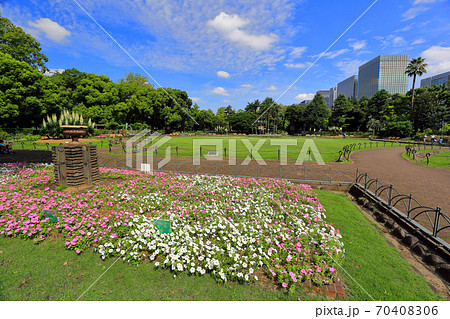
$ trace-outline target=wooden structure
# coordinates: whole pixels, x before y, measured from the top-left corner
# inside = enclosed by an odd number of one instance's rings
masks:
[[[95,182],[99,181],[100,177],[98,166],[97,147],[94,145],[86,145],[79,143],[75,144],[69,143],[65,145],[55,146],[52,147],[52,157],[54,165],[55,180],[57,185],[78,186],[87,185],[91,185]]]

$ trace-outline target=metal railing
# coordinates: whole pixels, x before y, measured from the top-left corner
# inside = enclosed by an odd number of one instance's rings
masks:
[[[363,191],[371,196],[387,208],[392,211],[405,222],[410,225],[416,230],[435,241],[439,245],[450,251],[450,246],[447,240],[450,239],[450,220],[449,216],[443,213],[440,207],[434,207],[424,206],[410,195],[406,195],[402,194],[395,189],[392,184],[386,185],[381,183],[378,178],[370,178],[368,173],[362,173],[357,170],[356,174],[355,185]]]
[[[358,150],[364,149],[368,149],[382,147],[386,147],[386,143],[389,147],[394,147],[400,146],[400,142],[396,140],[379,140],[374,141],[362,142],[348,144],[343,147],[341,151],[339,151],[339,156],[336,162],[341,162],[345,159],[349,160],[349,157],[352,152]]]

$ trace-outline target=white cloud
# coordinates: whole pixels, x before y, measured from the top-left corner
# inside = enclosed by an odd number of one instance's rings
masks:
[[[28,24],[30,26],[45,34],[45,37],[56,42],[61,43],[65,41],[72,33],[57,23],[47,18],[42,18],[37,20],[35,22],[29,21]]]
[[[425,42],[425,40],[421,38],[416,40],[411,44],[414,45],[421,44]]]
[[[399,36],[398,36],[396,37],[395,37],[392,41],[394,45],[401,45],[405,44],[405,41],[403,37]]]
[[[427,74],[431,75],[445,72],[450,71],[450,47],[433,46],[428,49],[424,51],[421,55],[425,60],[428,65],[427,70]]]
[[[265,89],[271,91],[277,90],[277,88],[273,85]]]
[[[238,0],[221,1],[205,4],[205,0],[196,0],[184,1],[181,6],[179,1],[133,0],[110,1],[100,0],[84,0],[83,5],[118,41],[143,67],[189,72],[196,74],[206,74],[212,70],[225,70],[232,75],[250,70],[257,72],[261,69],[268,70],[281,60],[286,58],[292,47],[282,47],[274,41],[270,50],[253,50],[251,46],[242,45],[225,39],[221,33],[208,25],[208,21],[214,19],[220,12],[237,13],[241,19],[251,21],[239,30],[251,35],[270,35],[271,33],[282,36],[284,45],[290,42],[299,31],[299,24],[293,24],[291,19],[295,13],[296,2],[292,0],[247,0],[243,2]],[[0,0],[1,15],[5,16],[34,36],[45,38],[42,31],[28,26],[28,20],[33,22],[42,17],[49,17],[63,26],[72,33],[69,38],[71,46],[64,46],[65,52],[79,59],[87,55],[100,59],[113,66],[132,66],[134,62],[85,15],[65,3],[68,1],[32,0],[15,5]],[[45,16],[39,16],[38,8],[45,8]],[[130,38],[125,32],[133,34]],[[117,28],[110,30],[112,25]]]
[[[424,3],[433,3],[437,0],[415,0],[414,3],[414,5]]]
[[[290,57],[293,58],[300,58],[305,51],[306,51],[307,47],[294,47],[289,54]]]
[[[44,73],[44,75],[51,76],[55,74],[59,74],[65,71],[65,69],[50,69]]]
[[[295,95],[295,99],[301,102],[301,101],[308,100],[312,100],[314,98],[315,94],[311,93],[301,93],[296,96]]]
[[[306,63],[297,63],[295,64],[291,63],[287,63],[283,65],[289,68],[304,68],[308,66],[308,64]]]
[[[348,59],[344,59],[336,63],[336,67],[341,70],[345,74],[343,75],[348,76],[359,73],[358,72],[360,64],[361,65],[365,62],[357,59],[353,60]]]
[[[218,95],[229,96],[228,91],[222,87],[217,87],[212,90],[211,89],[211,93],[218,94]]]
[[[193,97],[189,98],[194,102],[197,102],[201,100],[201,98],[197,97]]]
[[[356,41],[356,40],[354,41],[349,44],[353,49],[354,50],[359,50],[365,48],[367,44],[367,42],[366,40]]]
[[[412,23],[400,29],[395,30],[394,32],[405,32],[410,30],[415,24],[416,23]]]
[[[230,74],[228,72],[224,71],[219,71],[215,74],[219,77],[224,78],[229,78],[230,76]]]
[[[335,58],[336,57],[349,51],[348,49],[340,49],[342,50],[332,51],[326,52],[323,56],[329,59]],[[311,57],[316,58],[322,55],[322,53],[318,54]]]
[[[414,7],[412,8],[411,8],[404,13],[403,14],[404,19],[401,20],[403,21],[410,20],[416,17],[420,13],[428,10],[428,8],[422,7]]]
[[[241,46],[246,46],[258,51],[262,51],[270,49],[274,43],[278,41],[278,37],[274,33],[266,34],[258,34],[260,35],[250,34],[240,29],[249,23],[250,21],[240,18],[237,14],[229,15],[224,12],[222,12],[212,20],[208,20],[208,25],[216,29],[225,38],[232,42],[234,42]]]
[[[392,46],[398,47],[403,46],[407,44],[404,38],[400,36],[396,36],[391,34],[385,37],[381,36],[375,36],[374,38],[380,41],[383,48],[387,47]]]
[[[250,84],[243,84],[239,86],[247,88],[251,88],[254,87]]]

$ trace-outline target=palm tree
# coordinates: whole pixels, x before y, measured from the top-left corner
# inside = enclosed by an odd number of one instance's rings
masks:
[[[413,76],[412,95],[410,114],[411,115],[412,114],[414,99],[415,82],[416,78],[417,75],[421,76],[424,75],[422,74],[427,72],[425,67],[429,66],[425,63],[424,64],[425,59],[421,57],[417,57],[419,58],[412,58],[408,65],[405,72],[409,77]]]

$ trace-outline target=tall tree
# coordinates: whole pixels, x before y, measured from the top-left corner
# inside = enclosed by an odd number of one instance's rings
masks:
[[[376,118],[381,121],[382,119],[383,112],[385,111],[389,104],[391,96],[390,96],[389,92],[383,89],[378,91],[369,99],[368,105],[368,109],[370,114],[374,118]]]
[[[405,72],[409,77],[413,76],[412,95],[411,104],[410,115],[412,115],[412,113],[414,105],[414,97],[415,83],[416,77],[417,75],[421,76],[422,74],[427,72],[425,67],[429,66],[424,62],[425,60],[424,58],[420,57],[411,59],[407,67]]]
[[[317,93],[314,97],[312,101],[306,105],[305,114],[305,119],[306,125],[310,130],[314,130],[318,129],[320,130],[326,128],[328,124],[328,120],[331,115],[331,110],[328,108],[324,99],[320,93]]]
[[[0,16],[0,51],[8,54],[18,61],[25,62],[36,68],[40,68],[42,73],[48,70],[45,65],[45,62],[48,62],[48,59],[41,51],[40,43],[37,41],[30,35],[24,32],[21,28],[14,25],[9,19]]]
[[[341,94],[336,98],[336,99],[334,103],[334,109],[332,112],[332,116],[330,119],[330,125],[345,128],[348,126],[350,117],[350,112],[352,111],[353,107],[353,106],[350,99],[348,99],[345,95]]]
[[[26,127],[37,126],[42,123],[42,118],[48,114],[59,113],[59,97],[57,92],[57,88],[49,79],[27,63],[18,61],[7,54],[0,52],[0,125],[7,127]]]

